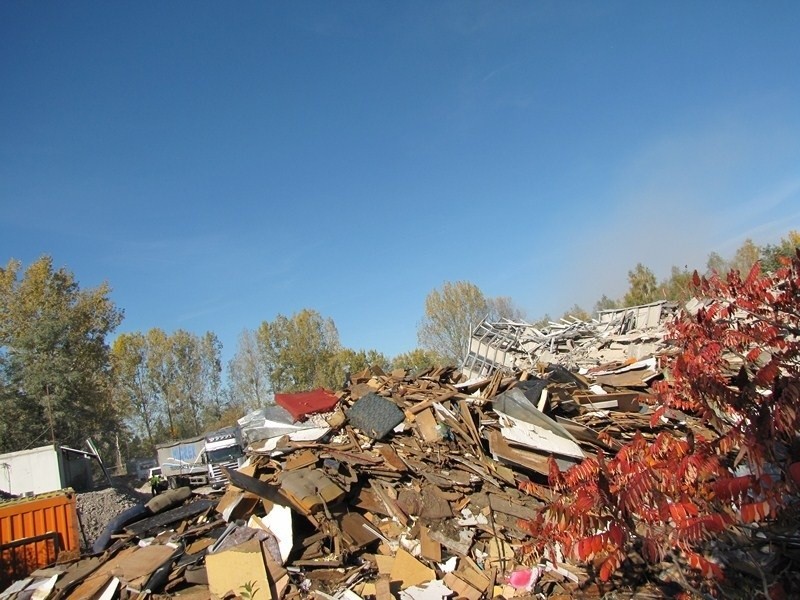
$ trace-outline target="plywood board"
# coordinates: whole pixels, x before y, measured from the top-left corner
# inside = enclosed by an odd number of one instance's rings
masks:
[[[231,591],[239,596],[244,590],[244,584],[251,583],[255,594],[260,600],[270,600],[271,596],[269,581],[260,543],[256,538],[227,550],[206,556],[206,568],[208,576],[210,592],[220,599]]]
[[[390,578],[393,583],[398,583],[401,590],[413,586],[428,582],[435,578],[435,572],[416,559],[411,554],[401,548],[396,554],[394,563],[390,574]]]

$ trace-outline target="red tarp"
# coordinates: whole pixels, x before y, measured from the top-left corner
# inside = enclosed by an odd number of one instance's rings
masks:
[[[338,404],[338,398],[332,392],[323,388],[318,388],[307,392],[275,394],[275,403],[287,410],[296,421],[301,419],[310,414],[330,411]]]

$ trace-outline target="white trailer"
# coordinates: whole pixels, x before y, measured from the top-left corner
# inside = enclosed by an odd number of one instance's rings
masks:
[[[45,446],[13,452],[0,455],[0,489],[16,496],[28,496],[71,487],[77,491],[84,491],[92,488],[92,458],[97,458],[89,453],[61,446],[57,443]]]

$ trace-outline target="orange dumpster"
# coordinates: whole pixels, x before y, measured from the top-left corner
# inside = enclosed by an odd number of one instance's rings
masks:
[[[24,577],[38,568],[79,557],[80,553],[79,527],[75,494],[70,488],[35,496],[0,502],[0,591],[16,580]]]

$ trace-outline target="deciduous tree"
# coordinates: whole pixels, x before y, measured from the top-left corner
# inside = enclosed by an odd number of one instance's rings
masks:
[[[153,392],[147,369],[147,358],[148,350],[146,338],[142,333],[121,333],[111,346],[111,359],[115,396],[119,405],[134,422],[133,427],[135,432],[143,429],[145,444],[150,454],[156,442],[154,436],[156,423],[160,414],[157,398]]]
[[[791,230],[786,237],[782,238],[778,244],[768,244],[761,249],[761,261],[762,269],[767,272],[773,272],[782,266],[782,261],[788,262],[792,259],[800,245],[800,231],[795,230]]]
[[[119,335],[112,349],[114,372],[114,387],[117,398],[125,402],[134,432],[145,436],[150,445],[168,440],[197,435],[205,432],[210,424],[218,420],[224,409],[221,396],[220,358],[221,346],[216,336],[211,331],[201,336],[181,329],[169,334],[155,327],[145,334],[137,333]]]
[[[603,294],[599,300],[595,303],[594,308],[594,312],[597,313],[602,311],[615,309],[620,308],[620,301],[614,300]]]
[[[320,370],[325,374],[320,380],[320,385],[329,389],[341,389],[349,375],[371,367],[377,367],[385,371],[389,369],[389,361],[386,356],[374,349],[366,350],[354,350],[347,348],[340,348],[337,352],[333,353],[324,365],[320,365]]]
[[[562,473],[552,461],[550,481],[559,494],[530,526],[543,551],[559,543],[562,552],[593,564],[600,579],[608,580],[632,554],[654,565],[668,557],[673,564],[693,570],[695,586],[715,587],[725,578],[724,565],[714,558],[727,546],[737,552],[749,543],[760,546],[770,540],[770,531],[781,532],[794,526],[800,479],[800,413],[797,409],[800,386],[800,252],[791,263],[764,277],[756,264],[745,278],[735,269],[726,277],[695,278],[694,283],[707,303],[695,315],[681,314],[668,328],[676,352],[664,357],[669,376],[655,385],[657,401],[649,426],[659,427],[671,408],[700,417],[708,427],[702,437],[690,430],[664,429],[650,442],[639,433],[610,457],[601,452]],[[798,592],[796,579],[778,571],[767,574],[756,563],[750,567],[762,577],[755,590],[767,597],[794,597]],[[739,590],[741,597],[756,597],[752,590]]]
[[[574,304],[571,308],[564,312],[561,319],[569,319],[570,317],[578,319],[583,321],[587,321],[591,320],[591,315],[585,310],[577,304]]]
[[[167,421],[160,424],[158,437],[160,442],[164,439],[177,439],[181,437],[184,429],[181,425],[179,401],[174,384],[176,371],[175,358],[172,353],[169,337],[161,328],[154,328],[146,332],[147,350],[146,366],[150,388],[160,404]]]
[[[222,344],[218,337],[212,332],[206,332],[200,339],[199,347],[202,358],[201,376],[204,383],[203,387],[205,399],[203,404],[205,408],[204,421],[208,423],[218,419],[226,407],[222,385],[222,364],[221,360]]]
[[[308,390],[326,384],[326,365],[340,348],[338,332],[332,319],[325,319],[317,311],[304,309],[289,318],[279,314],[272,322],[264,321],[259,327],[256,334],[264,360],[271,387],[274,392],[287,392]]]
[[[711,276],[715,274],[724,275],[729,269],[729,262],[724,259],[718,252],[711,252],[707,260],[706,267],[706,275]]]
[[[676,266],[672,266],[670,277],[661,284],[661,294],[664,299],[679,302],[685,302],[695,295],[696,290],[692,281],[692,273],[685,267],[682,269]]]
[[[488,315],[489,309],[486,297],[476,285],[466,281],[445,282],[440,290],[436,289],[429,293],[425,301],[425,315],[418,329],[418,339],[421,346],[440,355],[453,365],[457,365],[463,360],[472,330],[480,321]]]
[[[0,407],[3,417],[0,421],[0,450],[16,450],[53,440],[80,447],[88,436],[110,444],[121,423],[119,410],[113,401],[111,390],[109,349],[105,339],[121,322],[122,314],[109,298],[110,287],[104,283],[95,288],[82,290],[72,273],[64,268],[54,268],[52,258],[45,256],[32,263],[22,274],[20,261],[11,260],[0,272]]]
[[[541,318],[533,322],[532,325],[536,328],[541,330],[551,326],[553,320],[549,313],[545,313]]]
[[[637,263],[636,267],[628,273],[629,289],[624,296],[623,303],[625,307],[640,305],[650,303],[659,299],[657,280],[654,273],[647,267],[641,263]]]
[[[408,352],[400,354],[393,359],[391,367],[395,369],[404,369],[412,373],[419,372],[432,367],[445,366],[445,361],[434,352],[420,348],[417,348]]]
[[[516,322],[524,321],[526,317],[524,310],[517,306],[511,298],[506,296],[499,296],[501,297],[487,298],[488,319],[495,321],[505,319]]]
[[[177,408],[181,417],[181,434],[198,435],[204,432],[205,423],[219,418],[221,411],[219,393],[220,345],[214,333],[208,333],[201,337],[184,330],[177,330],[168,338],[173,368],[173,378],[172,385],[175,396]]]
[[[730,264],[730,269],[734,269],[743,274],[749,273],[754,264],[759,261],[761,254],[761,248],[752,241],[754,240],[747,238],[737,250]]]
[[[228,387],[232,404],[250,410],[262,407],[274,403],[274,397],[271,390],[266,358],[262,353],[256,334],[249,330],[244,330],[239,336],[237,349],[233,358],[228,364]]]
[[[712,252],[709,256],[707,263],[707,275],[710,276],[716,274],[720,276],[725,276],[729,270],[736,270],[742,273],[748,273],[754,264],[762,258],[762,249],[751,240],[748,237],[736,251],[734,255],[730,260],[726,260],[716,252]]]

